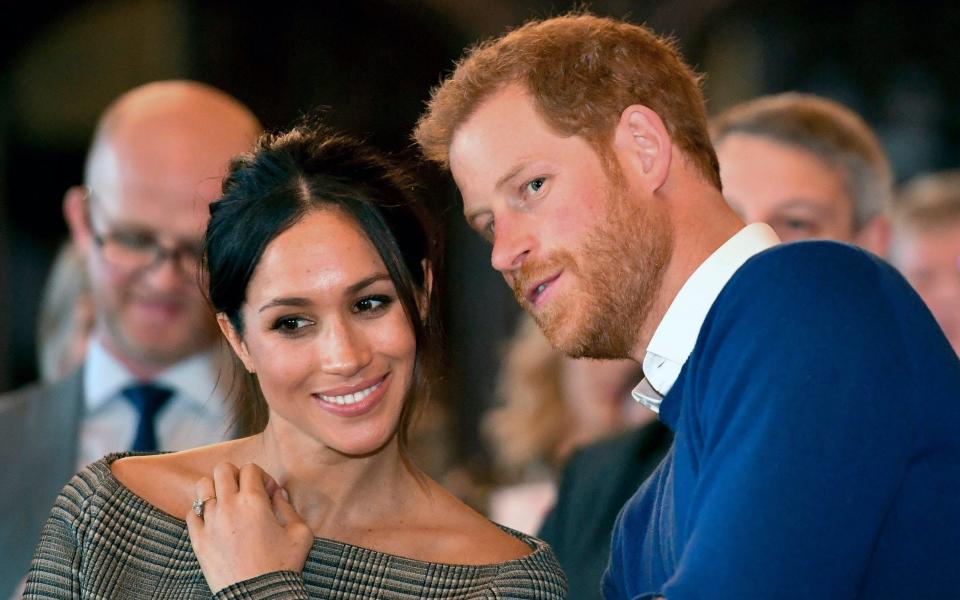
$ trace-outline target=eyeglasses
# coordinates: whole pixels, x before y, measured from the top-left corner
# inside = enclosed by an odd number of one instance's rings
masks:
[[[168,258],[185,274],[193,276],[198,273],[202,255],[202,249],[199,244],[182,244],[169,248],[160,243],[151,233],[145,231],[117,229],[99,234],[95,229],[91,215],[92,195],[88,190],[86,216],[94,241],[105,261],[117,268],[132,272],[150,270]]]

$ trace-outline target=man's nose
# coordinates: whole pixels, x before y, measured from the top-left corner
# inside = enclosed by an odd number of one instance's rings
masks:
[[[185,284],[196,285],[198,281],[196,273],[191,273],[184,270],[176,256],[168,254],[159,259],[156,263],[148,266],[145,275],[148,280],[154,285],[160,288],[167,289],[171,289],[179,287]]]
[[[502,218],[495,224],[494,239],[491,255],[491,263],[494,269],[505,274],[521,267],[524,261],[533,251],[536,245],[536,239],[528,223],[524,223],[522,219],[506,219]]]

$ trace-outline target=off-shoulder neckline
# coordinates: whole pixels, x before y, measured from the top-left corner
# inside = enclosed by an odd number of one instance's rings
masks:
[[[523,542],[531,548],[532,552],[520,557],[501,562],[471,565],[427,561],[381,551],[329,538],[315,537],[311,554],[318,550],[318,546],[325,546],[329,548],[350,549],[375,557],[389,558],[395,562],[399,561],[410,566],[421,566],[442,567],[446,569],[479,570],[504,567],[513,564],[523,564],[541,556],[549,548],[545,542],[524,533],[494,522],[496,526],[509,535]],[[133,491],[117,478],[110,465],[117,460],[131,456],[144,456],[168,453],[164,452],[145,453],[141,452],[119,452],[110,454],[89,465],[87,469],[101,472],[99,479],[113,488],[113,491],[121,495],[122,499],[146,511],[154,518],[181,529],[183,534],[187,533],[186,521],[164,511]]]

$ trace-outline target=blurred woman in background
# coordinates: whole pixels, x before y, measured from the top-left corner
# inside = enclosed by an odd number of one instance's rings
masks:
[[[483,431],[493,454],[495,487],[489,498],[488,514],[494,521],[531,534],[535,533],[555,500],[557,475],[572,452],[577,448],[599,439],[653,420],[656,415],[630,398],[630,392],[642,376],[640,365],[630,360],[605,361],[569,358],[551,346],[536,323],[528,315],[523,315],[507,350],[497,383],[498,406],[484,416]]]

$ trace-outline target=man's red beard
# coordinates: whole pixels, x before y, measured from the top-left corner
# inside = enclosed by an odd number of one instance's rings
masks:
[[[593,231],[575,254],[569,250],[556,251],[539,263],[524,262],[520,269],[513,273],[510,283],[518,302],[534,318],[554,347],[572,357],[602,359],[629,358],[637,342],[638,333],[648,316],[672,253],[672,227],[662,214],[648,210],[638,211],[637,206],[610,185],[607,194],[608,220]],[[562,271],[563,295],[554,295],[541,307],[534,307],[528,297],[531,286]]]

